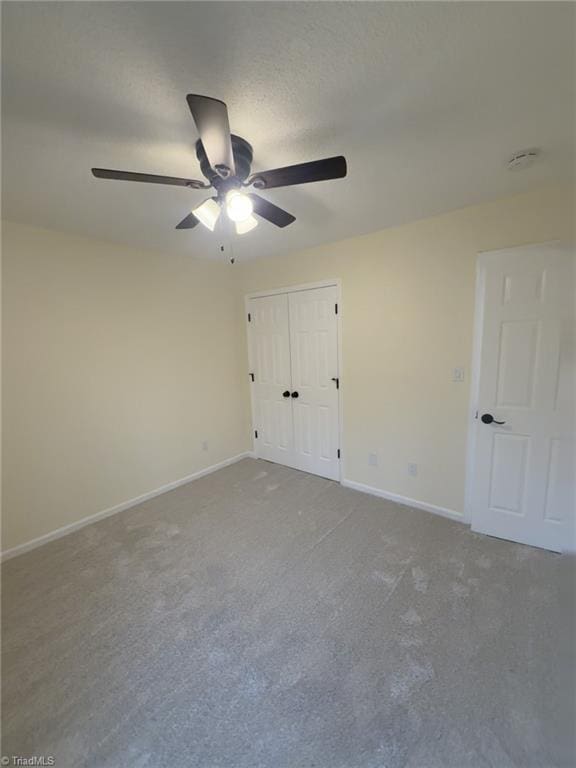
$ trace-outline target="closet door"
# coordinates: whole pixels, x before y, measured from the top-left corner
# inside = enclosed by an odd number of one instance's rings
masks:
[[[272,296],[251,299],[248,304],[250,316],[251,370],[254,376],[253,389],[253,406],[254,428],[257,433],[255,448],[258,457],[264,459],[295,467],[293,419],[292,415],[290,345],[288,302],[288,294],[279,294]]]
[[[336,306],[338,291],[335,286],[316,289],[299,291],[289,294],[290,339],[292,383],[291,401],[293,410],[295,463],[299,469],[333,479],[339,479],[339,418],[338,403],[339,393],[336,380],[339,376],[338,363],[338,335]]]

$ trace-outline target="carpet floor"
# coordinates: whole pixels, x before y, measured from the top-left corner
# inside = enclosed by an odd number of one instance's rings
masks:
[[[3,564],[3,755],[53,755],[57,768],[552,768],[575,765],[572,726],[574,715],[574,562],[570,558],[475,534],[462,524],[346,489],[333,482],[261,461],[247,459]]]

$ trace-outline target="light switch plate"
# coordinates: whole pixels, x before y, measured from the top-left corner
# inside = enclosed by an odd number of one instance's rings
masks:
[[[458,383],[464,382],[465,375],[465,371],[464,367],[455,367],[453,370],[452,381]]]

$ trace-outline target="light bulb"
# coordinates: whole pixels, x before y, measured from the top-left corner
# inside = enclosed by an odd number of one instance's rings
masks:
[[[240,222],[235,222],[236,233],[239,235],[244,234],[250,231],[258,225],[258,221],[254,216],[250,215],[244,220]]]
[[[234,222],[242,222],[248,219],[251,215],[253,211],[253,207],[252,202],[248,196],[243,194],[236,190],[230,190],[226,196],[226,202],[228,217]]]
[[[202,204],[192,211],[193,215],[197,217],[202,224],[213,232],[221,212],[220,206],[214,198],[209,198],[202,203]]]

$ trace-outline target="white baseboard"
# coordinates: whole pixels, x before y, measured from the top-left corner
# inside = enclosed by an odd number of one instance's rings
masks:
[[[88,516],[5,551],[0,554],[0,561],[4,561],[29,551],[93,523],[142,503],[216,471],[251,456],[253,452],[247,451],[162,486],[139,496],[123,502],[114,506]]]
[[[347,479],[342,479],[341,484],[343,486],[404,505],[433,513],[460,522],[464,522],[463,514],[451,509],[431,504],[383,490]]]

